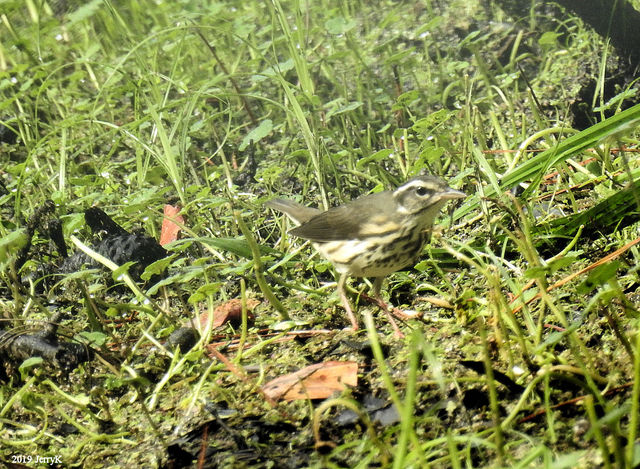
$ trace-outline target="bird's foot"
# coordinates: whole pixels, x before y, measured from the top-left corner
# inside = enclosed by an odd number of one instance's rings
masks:
[[[401,320],[409,319],[416,316],[408,315],[404,314],[402,310],[395,308],[390,309],[386,302],[384,302],[380,296],[371,297],[363,293],[362,292],[361,297],[367,301],[378,306],[385,314],[388,318],[389,322],[394,330],[394,335],[398,338],[404,338],[404,334],[400,330],[396,322],[393,317],[394,315]]]
[[[376,305],[385,312],[393,315],[397,317],[398,319],[403,320],[413,319],[418,317],[420,313],[416,311],[410,310],[403,310],[399,308],[395,307],[389,308],[389,305],[379,296],[372,297],[363,293],[361,295],[362,298],[371,303]]]
[[[350,304],[346,295],[342,290],[340,293],[341,300],[344,308],[350,321],[352,326],[351,330],[356,331],[359,329],[359,326],[356,318],[351,308]]]

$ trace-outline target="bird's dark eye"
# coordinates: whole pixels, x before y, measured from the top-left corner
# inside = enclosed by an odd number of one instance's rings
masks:
[[[428,190],[424,187],[420,187],[416,188],[416,194],[421,197],[422,197],[428,194]]]

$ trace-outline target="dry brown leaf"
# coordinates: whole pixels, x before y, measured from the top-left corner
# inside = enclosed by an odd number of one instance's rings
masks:
[[[213,322],[212,329],[215,329],[230,321],[237,324],[241,321],[242,311],[242,303],[241,299],[232,299],[218,306],[217,306],[213,312]],[[249,320],[253,320],[255,318],[251,311],[260,303],[257,299],[246,299]],[[198,321],[200,325],[200,330],[206,330],[209,319],[209,312],[204,312],[198,316]]]
[[[358,364],[354,362],[329,361],[308,366],[298,371],[274,379],[262,387],[264,394],[274,400],[283,399],[287,400],[308,399],[323,399],[329,397],[338,391],[343,391],[347,386],[356,387],[357,383]]]
[[[180,230],[180,226],[176,222],[184,226],[184,218],[179,213],[181,209],[177,206],[166,204],[164,207],[164,213],[159,244],[163,246],[177,240]]]

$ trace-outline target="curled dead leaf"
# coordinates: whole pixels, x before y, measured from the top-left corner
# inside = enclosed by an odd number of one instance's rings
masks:
[[[181,231],[180,225],[184,225],[184,218],[179,213],[181,209],[177,206],[166,204],[164,207],[164,213],[159,244],[163,246],[177,240],[180,229]]]
[[[329,397],[335,393],[344,390],[347,386],[356,387],[357,383],[358,364],[354,362],[329,361],[308,366],[296,372],[281,376],[264,385],[262,389],[265,395],[275,400],[282,399],[288,400],[307,399],[323,399]]]
[[[213,320],[212,329],[215,329],[229,322],[233,324],[239,324],[242,316],[242,303],[241,299],[232,299],[224,303],[217,306],[213,312],[212,316]],[[206,329],[210,319],[208,310],[198,316],[198,322],[201,331]],[[255,316],[251,313],[260,302],[260,301],[250,298],[246,300],[249,320],[253,320]]]

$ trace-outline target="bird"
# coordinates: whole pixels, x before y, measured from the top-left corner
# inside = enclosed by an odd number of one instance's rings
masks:
[[[413,178],[395,189],[362,196],[352,201],[325,211],[303,205],[288,199],[275,198],[266,202],[265,206],[288,215],[298,226],[289,231],[290,235],[310,241],[316,250],[333,264],[340,276],[337,285],[338,294],[354,331],[358,329],[358,323],[347,297],[345,288],[348,277],[374,277],[373,292],[375,300],[387,316],[397,336],[402,334],[381,297],[380,291],[385,277],[414,263],[419,256],[425,243],[429,240],[435,219],[447,201],[466,197],[465,193],[451,188],[442,179],[429,175],[422,175]]]

